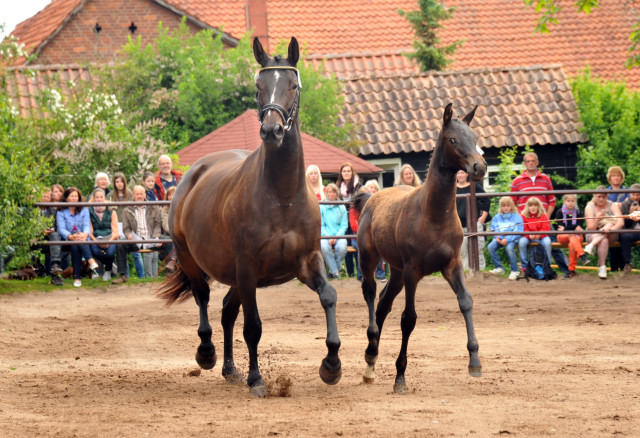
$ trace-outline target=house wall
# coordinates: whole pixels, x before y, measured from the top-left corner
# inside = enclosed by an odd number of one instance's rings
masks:
[[[158,23],[162,22],[165,27],[174,28],[178,27],[181,17],[173,12],[149,0],[88,0],[80,11],[44,46],[35,63],[40,64],[60,64],[98,62],[102,63],[112,61],[116,58],[118,50],[127,42],[129,37],[136,39],[141,35],[143,44],[150,43],[157,34]],[[187,26],[196,33],[200,28],[187,22]],[[137,28],[133,33],[128,29],[133,22]],[[101,31],[96,32],[96,23],[101,27]]]

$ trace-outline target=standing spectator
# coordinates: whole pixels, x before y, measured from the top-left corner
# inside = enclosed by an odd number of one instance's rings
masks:
[[[131,192],[127,186],[127,181],[125,175],[121,172],[117,172],[114,176],[113,182],[114,188],[107,198],[108,201],[113,202],[129,202],[134,200]],[[118,220],[119,234],[122,239],[123,233],[123,224],[122,224],[125,206],[118,206],[111,208],[115,210]],[[133,251],[132,255],[139,278],[142,272],[142,277],[144,277],[143,270],[143,264],[141,254]],[[129,266],[126,258],[122,260],[117,259],[117,264],[123,264],[126,268],[128,277],[129,271]],[[116,248],[116,255],[120,254],[119,253]]]
[[[542,203],[537,197],[530,197],[527,201],[523,213],[524,232],[529,232],[532,234],[524,235],[518,241],[521,262],[523,271],[525,273],[528,261],[528,246],[530,242],[536,242],[544,248],[549,261],[551,260],[551,240],[548,234],[544,234],[545,231],[551,231],[550,222],[548,217],[544,211]]]
[[[558,231],[565,231],[584,230],[584,220],[582,219],[583,213],[577,208],[577,197],[573,194],[566,194],[563,198],[563,205],[561,209],[557,211],[555,219]],[[578,258],[586,265],[589,261],[582,247],[583,239],[583,234],[559,234],[557,238],[559,243],[568,246],[569,256],[569,271],[564,274],[564,278],[570,278],[574,276]]]
[[[615,242],[618,238],[618,234],[613,232],[623,227],[624,223],[618,203],[609,201],[606,194],[602,193],[596,193],[593,197],[592,201],[587,204],[585,211],[587,230],[598,231],[598,233],[588,234],[586,239],[589,243],[585,246],[584,251],[589,254],[593,255],[597,252],[599,265],[598,276],[602,279],[607,279],[606,261],[609,247],[609,243]],[[605,189],[603,185],[597,187],[598,190]]]
[[[410,164],[405,164],[401,167],[399,175],[394,184],[394,186],[407,185],[413,187],[419,187],[422,183],[419,177],[413,168]]]
[[[361,184],[359,177],[353,168],[352,163],[342,163],[336,184],[339,190],[339,199],[346,201],[350,201],[353,195],[357,193]],[[352,277],[356,276],[354,272],[355,268],[357,253],[349,252],[344,259],[348,276]],[[346,234],[354,234],[347,222]]]
[[[553,186],[551,180],[548,176],[538,170],[539,160],[537,154],[530,152],[525,154],[523,162],[525,169],[523,173],[513,181],[510,192],[545,191],[553,191]],[[556,203],[555,195],[549,194],[547,195],[533,195],[540,200],[543,206],[543,212],[551,219]],[[552,255],[559,268],[565,275],[569,270],[566,259],[562,251],[558,248],[552,248]],[[531,198],[531,195],[521,194],[514,194],[512,197],[520,213],[522,213],[527,201]],[[557,241],[556,234],[549,237],[552,242]]]
[[[110,192],[109,186],[110,184],[109,178],[107,174],[103,172],[97,172],[95,179],[94,190],[91,195],[87,202],[92,202],[93,195],[98,187],[103,190],[105,194],[105,198]]]
[[[353,233],[353,234],[357,234],[359,218],[360,214],[354,206],[354,204],[356,197],[353,197],[351,203],[350,208],[348,214],[349,225]],[[357,260],[357,278],[360,282],[362,279],[362,274],[359,257],[358,255]],[[351,238],[351,246],[357,251],[358,249],[357,238]],[[365,186],[363,186],[359,189],[358,194],[363,193],[369,193],[369,189]]]
[[[146,195],[146,201],[156,201],[160,200],[156,197],[155,188],[155,175],[151,172],[148,171],[143,174],[142,182],[145,189]]]
[[[61,245],[50,245],[42,247],[42,251],[45,255],[45,275],[51,275],[51,284],[58,285],[62,285],[63,281],[59,275],[62,271],[61,264],[61,257],[62,249]],[[56,230],[55,224],[56,218],[56,209],[53,207],[41,207],[41,213],[45,218],[49,218],[51,222],[49,227],[45,229],[43,233],[46,241],[60,241],[60,235]],[[52,202],[52,194],[49,188],[42,193],[41,202]]]
[[[320,171],[318,165],[309,165],[306,170],[306,180],[307,184],[316,196],[319,202],[325,199],[325,188],[323,184]]]
[[[625,178],[625,174],[620,166],[610,166],[607,172],[607,180],[610,184],[610,186],[606,188],[609,190],[616,190],[624,189],[629,188],[623,185]],[[608,195],[608,200],[621,203],[628,199],[630,194],[628,193],[612,193]]]
[[[631,263],[632,259],[631,250],[633,242],[640,240],[640,216],[637,215],[640,211],[640,192],[631,193],[629,197],[622,203],[621,210],[622,215],[631,215],[630,217],[624,219],[624,228],[628,230],[634,230],[634,233],[620,233],[620,244],[624,265],[623,272],[626,274],[630,273],[632,268]],[[632,184],[630,189],[640,190],[640,184]]]
[[[81,206],[70,206],[66,208],[58,210],[56,217],[58,231],[63,240],[74,241],[84,241],[89,240],[89,236],[91,229],[89,211]],[[74,279],[73,287],[80,287],[82,274],[82,257],[86,259],[94,275],[97,275],[96,270],[98,265],[92,255],[88,245],[70,245]],[[82,202],[82,195],[78,188],[70,187],[65,190],[62,201],[71,203]]]
[[[321,220],[321,236],[340,236],[346,233],[348,225],[348,218],[346,206],[337,204],[320,204]],[[339,271],[343,260],[347,252],[347,239],[321,239],[321,250],[326,265],[329,270],[329,276],[333,279],[339,279]],[[327,184],[325,193],[327,201],[334,201],[338,200],[338,187],[334,184]]]
[[[174,245],[172,243],[167,245],[167,249],[159,254],[159,257],[165,261],[165,271],[170,273],[176,271],[176,257]],[[169,225],[169,217],[170,205],[165,205],[161,210],[162,233],[161,238],[166,239],[170,238]],[[171,201],[176,191],[176,187],[170,187],[166,192],[164,200]]]
[[[161,235],[161,215],[157,206],[139,205],[126,207],[123,212],[123,233],[126,240],[144,240],[159,239]],[[112,282],[118,284],[128,281],[125,266],[121,266],[120,260],[126,260],[128,253],[137,251],[141,248],[136,244],[122,244],[117,246],[118,271],[119,277]],[[146,193],[144,187],[138,185],[133,188],[133,198],[135,202],[144,202],[146,198]],[[144,267],[136,265],[138,276],[142,273],[142,279],[144,276]],[[150,246],[160,249],[162,245],[159,243],[154,246],[151,242]]]
[[[476,198],[477,228],[477,232],[483,232],[485,223],[489,217],[490,202],[488,198]],[[468,173],[463,170],[458,170],[456,177],[456,195],[469,194],[471,184],[468,178]],[[465,233],[468,231],[467,222],[466,200],[465,198],[457,198],[456,201],[457,212]],[[484,236],[478,236],[479,266],[479,270],[484,270],[486,266],[484,255],[485,240]],[[465,272],[469,269],[468,244],[468,237],[465,235],[461,249],[461,256]],[[475,193],[485,193],[481,183],[477,182],[475,186]]]
[[[161,155],[158,161],[159,170],[156,175],[155,188],[156,199],[163,200],[167,189],[172,186],[177,186],[182,177],[182,173],[176,170],[172,170],[173,164],[171,158],[167,155]]]
[[[496,251],[501,247],[505,247],[510,264],[511,273],[510,271],[509,280],[516,280],[519,275],[517,260],[515,252],[515,247],[521,236],[505,234],[503,235],[498,235],[489,243],[488,248],[491,257],[495,268],[489,272],[496,275],[501,275],[506,272]],[[512,198],[505,195],[505,197],[500,198],[499,208],[499,212],[491,221],[490,227],[492,232],[499,232],[503,233],[514,232],[521,232],[524,230],[522,217],[518,213]]]
[[[89,210],[91,225],[90,239],[98,244],[90,246],[93,257],[101,262],[104,266],[103,281],[110,281],[116,249],[116,245],[108,243],[119,239],[118,217],[116,212],[107,208],[106,206],[92,206]],[[100,188],[95,189],[92,197],[94,202],[101,203],[106,201],[105,192]]]

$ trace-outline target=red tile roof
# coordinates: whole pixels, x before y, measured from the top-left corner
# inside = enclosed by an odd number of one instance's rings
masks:
[[[259,133],[260,127],[255,110],[247,110],[242,115],[188,146],[178,152],[181,165],[190,165],[202,157],[213,152],[232,149],[255,150],[262,142]],[[323,174],[337,174],[343,162],[351,162],[356,172],[360,174],[371,174],[378,173],[383,170],[357,157],[309,135],[301,133],[305,157],[305,166],[317,164]]]
[[[587,137],[578,131],[581,127],[575,101],[562,68],[557,65],[529,68],[471,70],[456,72],[435,72],[416,75],[379,78],[364,78],[345,81],[345,109],[342,116],[361,128],[357,138],[361,146],[360,155],[380,155],[409,152],[431,151],[435,146],[445,106],[452,101],[454,105],[454,114],[461,117],[475,106],[479,105],[471,126],[478,137],[478,145],[483,148],[519,145],[545,145],[586,142]]]

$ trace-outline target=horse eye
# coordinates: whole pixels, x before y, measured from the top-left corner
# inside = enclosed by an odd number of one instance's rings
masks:
[[[450,144],[455,144],[456,142],[455,138],[449,138],[448,140]]]
[[[298,87],[298,85],[297,84],[293,84],[291,88],[292,90],[296,90]]]

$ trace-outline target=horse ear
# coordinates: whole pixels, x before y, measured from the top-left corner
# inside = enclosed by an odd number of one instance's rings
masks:
[[[297,41],[295,37],[292,37],[288,48],[288,60],[291,65],[295,67],[297,65],[299,58],[299,46]]]
[[[453,113],[452,110],[452,103],[450,103],[445,107],[443,119],[443,123],[444,125],[448,125],[450,122],[452,118]]]
[[[469,126],[475,114],[476,108],[477,110],[478,105],[476,105],[462,120]]]
[[[253,50],[254,56],[257,62],[263,67],[265,67],[267,63],[269,58],[267,54],[265,52],[262,45],[257,37],[255,37],[253,43]]]

